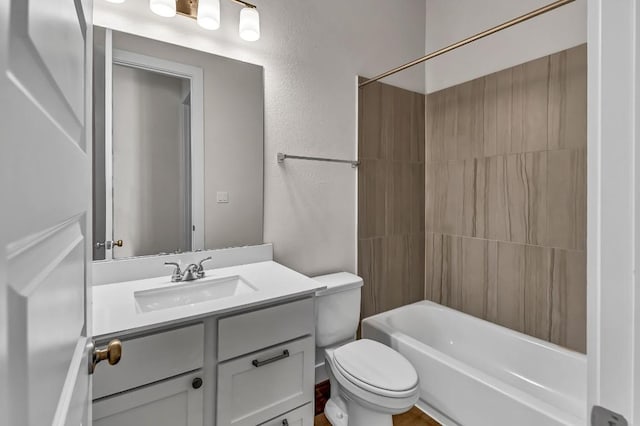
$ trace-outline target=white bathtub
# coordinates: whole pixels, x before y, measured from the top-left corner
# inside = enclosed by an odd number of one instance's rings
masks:
[[[586,425],[586,356],[445,307],[428,301],[423,301],[364,319],[362,325],[362,336],[388,345],[402,353],[416,367],[420,380],[420,399],[417,406],[445,425],[486,426],[525,426]]]

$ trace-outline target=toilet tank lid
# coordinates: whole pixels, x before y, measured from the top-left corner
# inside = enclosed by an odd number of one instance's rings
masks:
[[[316,296],[322,296],[330,294],[354,289],[362,287],[363,281],[361,277],[347,272],[341,272],[313,277],[312,278],[325,286],[327,288],[316,292]]]

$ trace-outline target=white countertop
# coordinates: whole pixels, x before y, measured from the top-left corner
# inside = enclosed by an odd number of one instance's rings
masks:
[[[93,287],[93,335],[97,337],[148,329],[192,319],[216,315],[249,308],[259,305],[267,305],[281,300],[313,294],[318,290],[325,289],[324,285],[273,261],[265,261],[256,263],[206,270],[206,277],[222,277],[238,275],[252,284],[258,291],[194,304],[147,312],[140,312],[133,294],[139,291],[157,288],[167,288],[181,283],[172,283],[169,276],[123,282]]]

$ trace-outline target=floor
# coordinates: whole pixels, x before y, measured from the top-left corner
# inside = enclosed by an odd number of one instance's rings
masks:
[[[394,426],[412,426],[416,425],[431,426],[440,426],[439,423],[429,417],[417,408],[414,407],[408,412],[398,416],[394,416],[393,421]],[[331,426],[329,422],[325,417],[323,413],[315,417],[314,426]]]

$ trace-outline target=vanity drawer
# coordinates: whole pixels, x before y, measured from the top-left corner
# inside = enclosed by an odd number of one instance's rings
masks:
[[[259,426],[313,426],[314,422],[313,408],[311,402],[302,407],[296,409],[292,411],[262,424]]]
[[[218,360],[223,361],[258,350],[313,333],[314,329],[314,302],[313,297],[298,301],[220,319],[218,323]]]
[[[224,363],[218,364],[217,426],[253,426],[267,421],[312,401],[314,388],[314,340],[311,336]]]
[[[204,355],[204,324],[195,325],[128,340],[122,339],[122,359],[117,365],[108,368],[103,365],[96,366],[93,381],[93,400],[194,370],[202,368]]]

